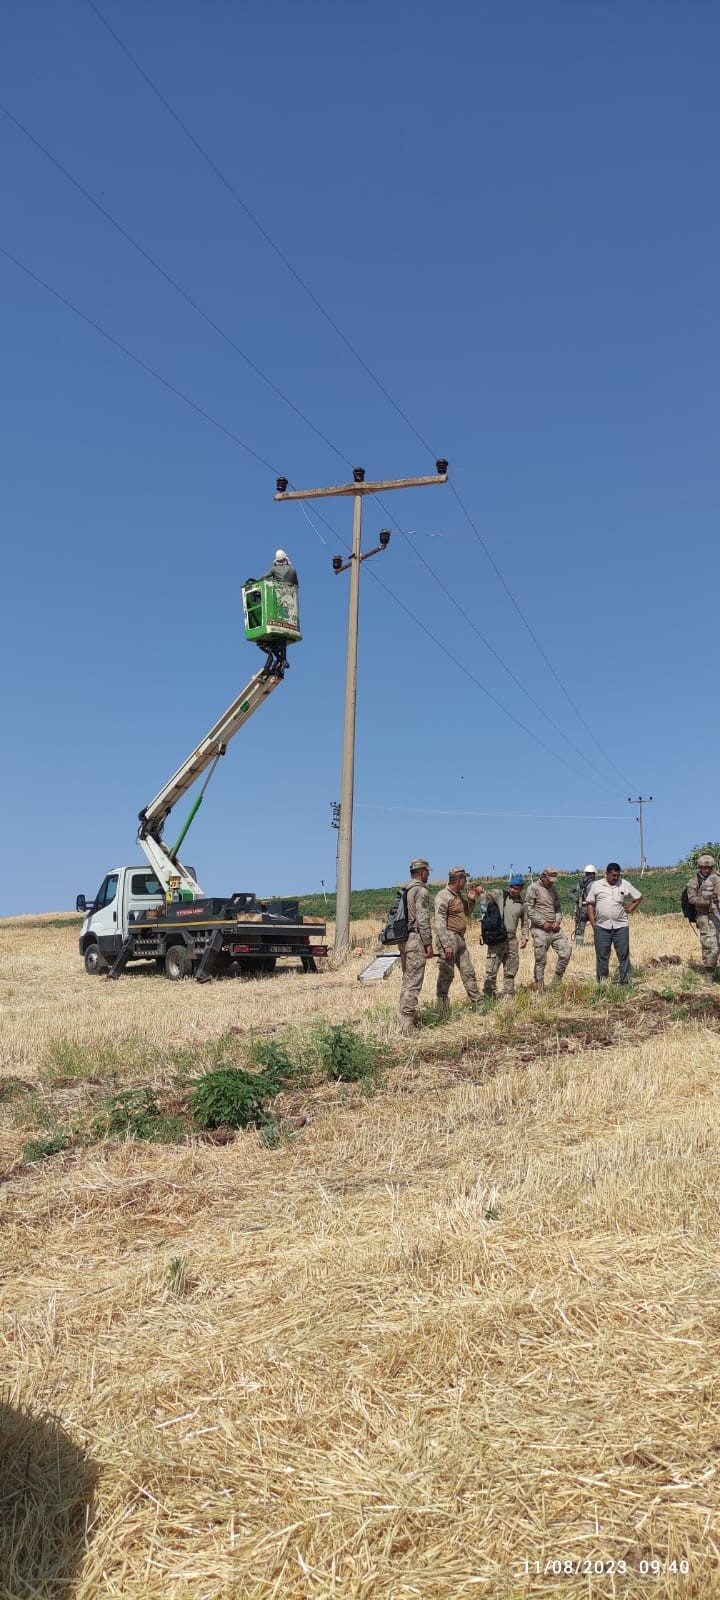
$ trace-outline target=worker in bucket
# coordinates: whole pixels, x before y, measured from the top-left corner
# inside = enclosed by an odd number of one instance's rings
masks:
[[[297,573],[286,552],[279,548],[275,554],[273,565],[269,571],[261,576],[265,579],[298,585],[298,578]]]
[[[246,580],[244,588],[251,584],[269,580],[276,582],[286,583],[298,586],[298,579],[297,572],[284,549],[277,549],[272,567],[258,578],[252,576]]]

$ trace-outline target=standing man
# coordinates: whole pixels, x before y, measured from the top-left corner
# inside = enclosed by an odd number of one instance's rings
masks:
[[[464,867],[454,867],[449,871],[447,887],[439,892],[435,900],[435,920],[439,962],[437,981],[437,999],[439,1010],[449,1010],[449,990],[454,978],[454,970],[456,965],[468,996],[473,1003],[478,1003],[481,998],[474,969],[465,940],[466,927],[474,909],[478,890],[474,887],[467,888],[468,875]]]
[[[485,996],[494,997],[497,992],[497,979],[500,967],[503,967],[503,998],[511,998],[514,994],[515,978],[519,970],[520,948],[525,948],[528,941],[528,912],[522,901],[524,882],[522,875],[516,874],[510,878],[507,892],[486,890],[487,906],[496,905],[502,924],[495,939],[486,930],[487,912],[483,918],[483,939],[487,947],[486,969],[483,990]],[[520,925],[522,936],[518,943],[518,929]]]
[[[585,938],[585,932],[588,920],[588,909],[586,901],[587,893],[597,876],[595,865],[589,864],[585,867],[576,887],[575,896],[575,943],[579,946],[584,946]]]
[[[571,946],[562,931],[562,909],[556,882],[559,874],[557,869],[546,867],[541,874],[539,880],[531,885],[525,901],[534,948],[534,978],[537,989],[544,989],[545,973],[549,949],[554,948],[557,957],[553,986],[558,985],[562,979],[571,957]]]
[[[699,933],[704,970],[711,979],[717,978],[718,961],[720,954],[720,880],[715,859],[709,852],[698,857],[697,872],[687,882],[687,899],[696,909],[695,924]]]
[[[620,864],[611,861],[606,868],[605,877],[597,879],[588,891],[587,900],[590,924],[593,929],[596,955],[596,978],[599,983],[609,977],[610,948],[615,947],[619,963],[619,981],[621,985],[630,985],[632,975],[629,951],[629,915],[635,912],[643,896],[630,882],[622,877]],[[626,898],[632,902],[626,907]]]
[[[407,903],[409,931],[407,940],[398,944],[403,975],[400,999],[400,1025],[403,1032],[411,1032],[415,1024],[419,997],[424,980],[426,963],[433,954],[428,892],[427,885],[430,868],[426,859],[418,858],[410,863],[411,880],[407,890]]]

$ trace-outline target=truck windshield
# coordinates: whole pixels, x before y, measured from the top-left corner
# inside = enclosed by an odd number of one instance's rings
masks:
[[[114,875],[109,875],[104,879],[97,896],[95,903],[97,910],[111,903],[116,896],[118,883],[118,877],[115,873]]]

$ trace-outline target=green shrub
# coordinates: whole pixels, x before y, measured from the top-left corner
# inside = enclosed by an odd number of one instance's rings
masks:
[[[186,1136],[188,1131],[185,1120],[180,1113],[168,1113],[161,1105],[155,1090],[148,1085],[119,1093],[108,1100],[101,1114],[92,1122],[92,1132],[96,1138],[118,1137],[133,1140],[163,1143],[174,1143],[182,1141]]]
[[[191,1090],[188,1103],[195,1127],[203,1130],[226,1126],[237,1128],[252,1126],[262,1126],[272,1120],[265,1104],[278,1093],[280,1083],[269,1074],[251,1073],[237,1067],[223,1067],[207,1073],[197,1080]]]
[[[68,1148],[71,1142],[70,1136],[64,1129],[58,1129],[54,1133],[28,1141],[22,1148],[22,1156],[24,1161],[29,1164],[51,1157]]]
[[[348,1024],[324,1024],[319,1037],[321,1063],[327,1077],[336,1081],[368,1081],[376,1077],[387,1061],[387,1052],[375,1039],[361,1035]]]
[[[304,1068],[291,1059],[286,1045],[279,1041],[258,1040],[252,1046],[252,1057],[263,1076],[277,1085],[276,1093],[285,1083],[295,1080],[304,1073]]]

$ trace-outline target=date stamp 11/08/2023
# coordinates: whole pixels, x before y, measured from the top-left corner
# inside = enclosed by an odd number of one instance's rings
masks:
[[[521,1571],[524,1576],[568,1577],[572,1576],[637,1577],[649,1580],[670,1576],[681,1580],[690,1576],[691,1564],[687,1557],[644,1557],[633,1560],[588,1556],[580,1558],[546,1557],[538,1559],[525,1559],[521,1564]]]

